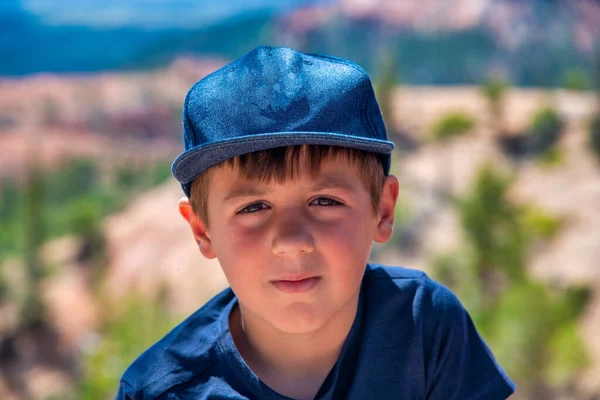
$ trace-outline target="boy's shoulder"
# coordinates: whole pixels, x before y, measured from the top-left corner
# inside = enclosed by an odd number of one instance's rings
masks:
[[[458,307],[462,310],[462,305],[454,293],[444,285],[429,277],[424,271],[397,266],[390,266],[379,264],[369,264],[365,273],[364,283],[367,294],[377,298],[382,302],[389,301],[399,302],[397,296],[407,301],[416,301],[422,306],[432,305],[434,309],[445,309],[453,307]]]
[[[205,374],[212,366],[218,358],[215,347],[226,328],[227,318],[223,317],[232,305],[235,297],[231,289],[227,288],[209,301],[144,352],[129,366],[121,378],[120,389],[117,398],[156,398],[172,387]]]
[[[464,318],[467,313],[463,305],[456,295],[448,288],[439,282],[429,277],[424,271],[397,266],[390,266],[379,264],[369,264],[365,273],[363,284],[366,308],[367,319],[392,324],[396,321],[406,329],[403,321],[409,320],[418,321],[423,329],[418,332],[425,337],[437,329],[440,324],[446,323],[450,325]]]
[[[421,270],[412,269],[398,266],[390,266],[381,264],[369,263],[365,272],[365,279],[368,280],[407,280],[426,281],[431,279]]]
[[[366,271],[364,284],[365,304],[362,343],[363,355],[356,376],[356,386],[380,387],[383,393],[397,392],[398,382],[403,382],[403,392],[434,399],[466,398],[506,399],[515,389],[515,385],[498,364],[494,356],[477,331],[469,314],[459,299],[449,288],[429,277],[423,271],[373,264]],[[388,369],[394,371],[394,379],[389,379]],[[368,380],[363,380],[363,376],[368,376]]]

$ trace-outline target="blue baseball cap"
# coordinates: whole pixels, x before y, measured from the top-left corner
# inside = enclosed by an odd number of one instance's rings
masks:
[[[373,152],[381,155],[385,174],[389,173],[393,143],[388,141],[382,116],[368,75],[360,66],[348,60],[331,56],[301,53],[286,47],[275,48],[262,46],[198,81],[187,93],[183,108],[183,130],[184,152],[176,158],[172,166],[172,174],[181,184],[185,194],[190,195],[191,182],[205,170],[235,156],[251,152],[292,145],[328,145],[345,147]]]

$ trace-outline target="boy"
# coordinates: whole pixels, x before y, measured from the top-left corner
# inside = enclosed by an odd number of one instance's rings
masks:
[[[231,287],[222,292],[139,357],[124,374],[117,399],[506,399],[515,387],[496,362],[457,298],[450,291],[418,271],[367,264],[373,240],[385,243],[391,235],[399,187],[397,179],[389,173],[392,143],[387,140],[383,121],[368,77],[362,68],[349,61],[333,57],[303,54],[288,48],[261,47],[194,84],[186,96],[183,113],[184,152],[174,161],[173,172],[187,195],[179,203],[180,213],[189,224],[202,256],[218,259]]]

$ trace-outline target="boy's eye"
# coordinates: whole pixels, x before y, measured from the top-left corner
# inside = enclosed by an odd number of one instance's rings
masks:
[[[333,206],[342,205],[342,203],[327,197],[319,197],[310,202],[311,205],[323,206],[327,207],[328,206]]]
[[[264,203],[259,203],[254,203],[247,206],[235,213],[238,214],[249,214],[258,212],[270,208]]]

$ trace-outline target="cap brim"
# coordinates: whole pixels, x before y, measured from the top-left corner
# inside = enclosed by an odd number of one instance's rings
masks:
[[[394,147],[393,142],[377,139],[365,138],[341,134],[322,132],[280,132],[278,133],[268,133],[228,139],[193,148],[183,153],[174,160],[172,167],[173,175],[182,185],[186,185],[203,172],[209,168],[235,156],[251,152],[286,146],[309,144],[314,145],[327,145],[344,147],[384,154],[390,154]]]

